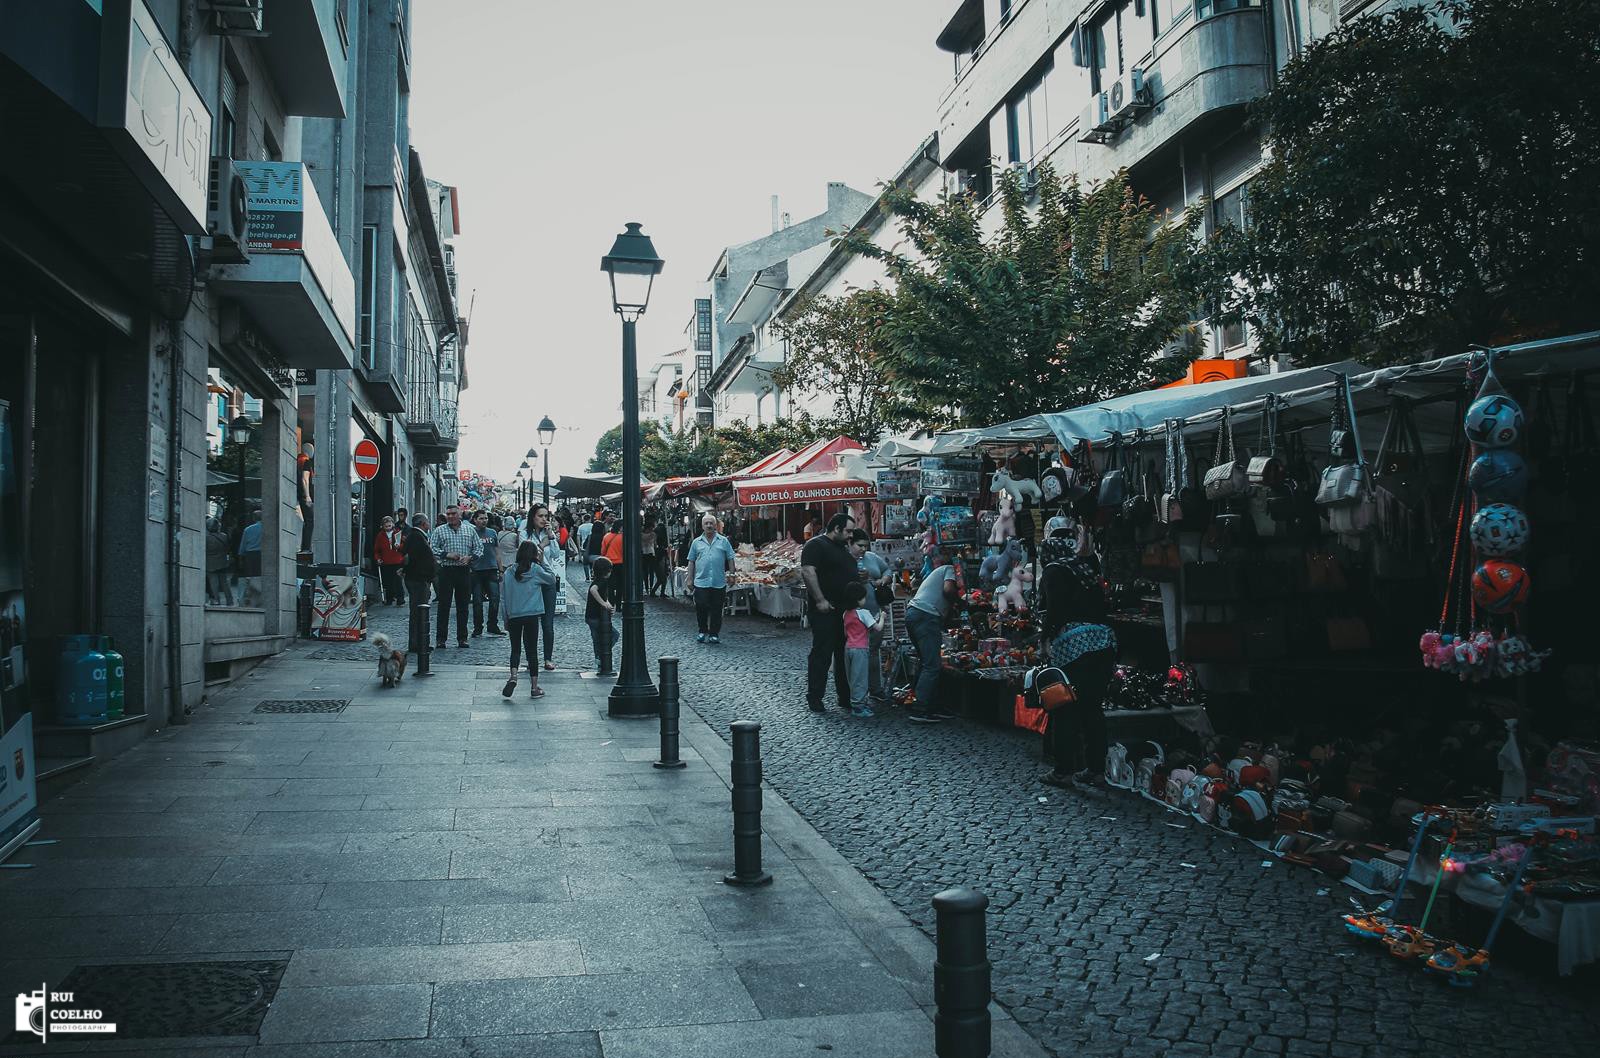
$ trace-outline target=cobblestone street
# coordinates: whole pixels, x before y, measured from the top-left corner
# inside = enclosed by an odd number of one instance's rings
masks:
[[[649,600],[647,627],[649,657],[680,656],[684,702],[723,735],[735,718],[761,721],[766,780],[910,918],[931,933],[930,895],[950,885],[969,884],[990,896],[990,946],[996,997],[1050,1052],[1061,1055],[1442,1055],[1506,1055],[1534,1040],[1547,1056],[1590,1054],[1600,1023],[1592,974],[1564,981],[1542,963],[1550,949],[1512,937],[1502,947],[1514,951],[1477,992],[1454,990],[1345,937],[1336,920],[1353,891],[1319,874],[1264,860],[1255,847],[1193,825],[1118,790],[1062,791],[1040,785],[1037,741],[1030,735],[955,720],[935,727],[913,725],[892,707],[868,722],[805,710],[802,684],[808,632],[761,617],[729,618],[719,648],[696,644],[692,611],[684,603]],[[434,654],[435,664],[504,662],[505,640],[481,638]],[[587,629],[575,615],[557,622],[558,663],[588,665]],[[399,610],[378,609],[373,626],[403,625]]]

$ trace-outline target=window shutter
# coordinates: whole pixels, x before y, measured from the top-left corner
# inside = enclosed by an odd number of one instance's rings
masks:
[[[1258,164],[1261,158],[1260,143],[1253,131],[1247,130],[1233,137],[1209,156],[1212,195],[1226,188]]]
[[[236,124],[240,123],[240,115],[238,109],[238,84],[231,72],[224,68],[221,78],[220,95],[222,104],[234,118]]]

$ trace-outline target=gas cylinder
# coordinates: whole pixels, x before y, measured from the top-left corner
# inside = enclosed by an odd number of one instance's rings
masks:
[[[86,635],[64,636],[57,672],[57,692],[58,718],[61,723],[91,725],[106,722],[107,698],[107,657],[94,647],[98,637]]]
[[[112,721],[121,719],[124,714],[125,695],[124,686],[124,660],[122,655],[116,651],[114,640],[111,636],[98,637],[96,648],[104,655],[106,662],[107,720]]]

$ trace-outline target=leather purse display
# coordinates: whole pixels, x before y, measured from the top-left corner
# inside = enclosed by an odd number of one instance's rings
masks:
[[[1259,445],[1260,453],[1252,456],[1247,463],[1246,474],[1249,485],[1259,489],[1273,489],[1282,484],[1286,476],[1285,462],[1277,455],[1277,422],[1279,397],[1275,394],[1267,394],[1262,412],[1261,433]]]
[[[1244,494],[1249,486],[1246,462],[1237,458],[1229,409],[1224,408],[1216,445],[1215,458],[1212,466],[1203,476],[1204,491],[1208,500],[1215,501]]]
[[[1143,576],[1155,581],[1177,581],[1183,567],[1180,550],[1176,541],[1168,539],[1154,541],[1144,546],[1140,560],[1140,569]]]

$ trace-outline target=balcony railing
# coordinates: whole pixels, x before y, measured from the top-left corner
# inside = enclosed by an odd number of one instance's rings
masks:
[[[419,459],[426,462],[441,462],[456,450],[459,438],[458,419],[458,399],[444,392],[435,376],[414,380],[409,385],[410,399],[406,419],[407,434],[416,450]]]

